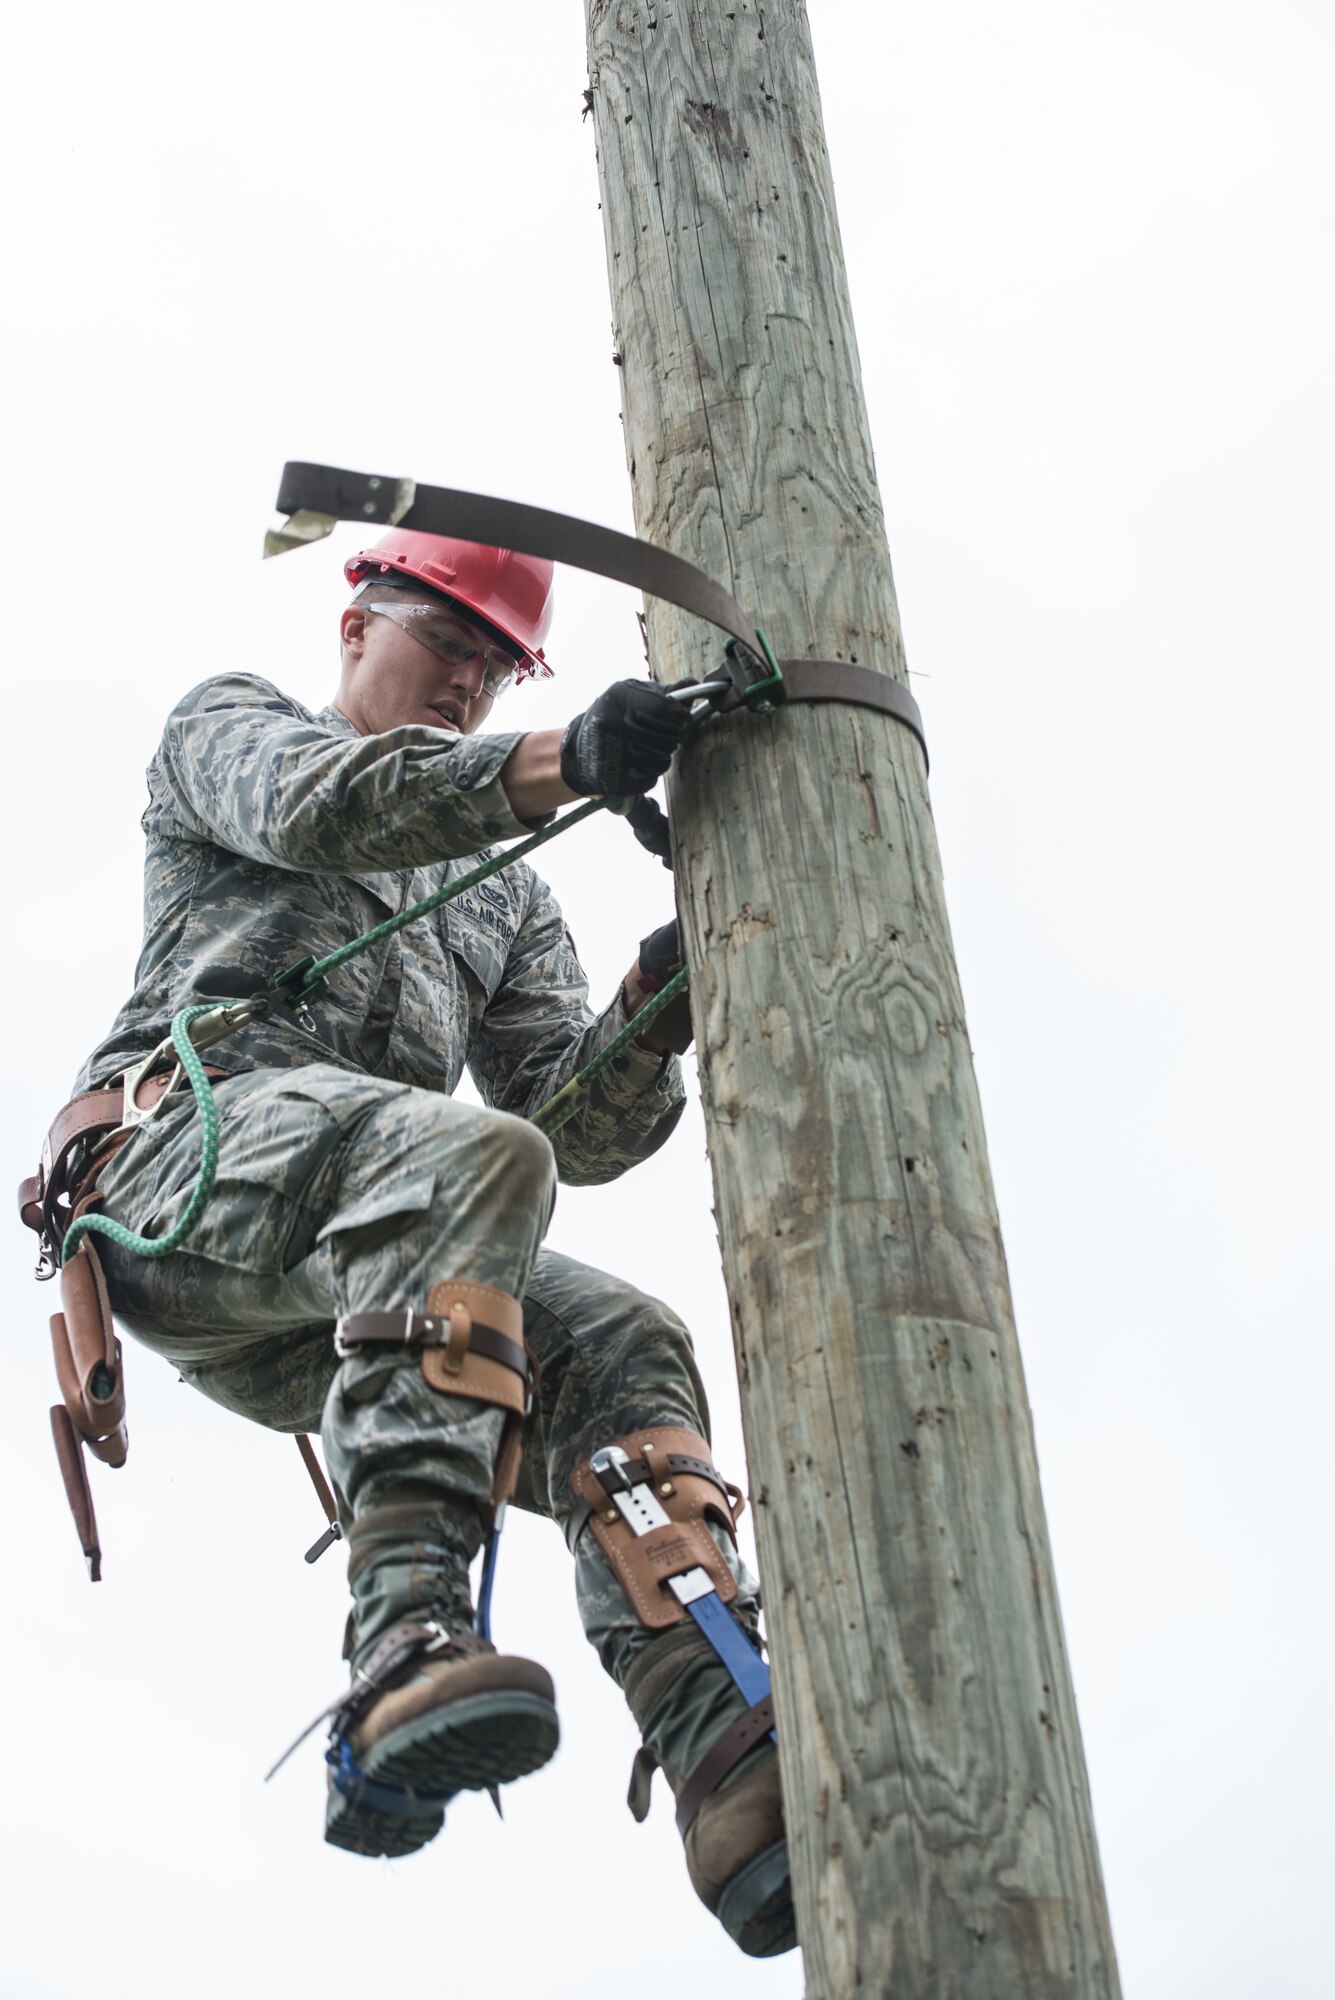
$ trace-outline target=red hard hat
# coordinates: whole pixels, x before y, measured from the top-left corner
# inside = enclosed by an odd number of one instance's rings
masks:
[[[552,617],[553,564],[550,560],[420,531],[395,529],[345,564],[345,577],[356,587],[376,573],[394,572],[420,581],[456,601],[510,641],[522,655],[518,678],[552,677],[540,647]]]

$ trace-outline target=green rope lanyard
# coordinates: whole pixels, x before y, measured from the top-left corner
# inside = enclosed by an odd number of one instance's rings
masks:
[[[600,810],[624,811],[632,802],[599,798],[590,800],[547,827],[476,868],[322,958],[303,960],[288,972],[273,991],[296,1007],[320,991],[329,973],[439,907],[451,901]]]
[[[234,1012],[248,1020],[264,1016],[278,1003],[298,1011],[325,988],[328,974],[435,909],[451,901],[601,809],[624,811],[629,801],[594,799],[326,956],[299,962],[268,992],[239,1008],[203,1003],[180,1009],[171,1023],[170,1043],[193,1094],[201,1122],[201,1161],[187,1203],[173,1226],[159,1237],[146,1237],[109,1217],[90,1213],[73,1222],[64,1238],[60,1257],[67,1263],[86,1234],[99,1233],[123,1249],[146,1258],[162,1258],[176,1249],[194,1229],[216,1181],[221,1126],[212,1088],[189,1031],[202,1017]],[[579,1112],[592,1082],[688,986],[688,973],[684,967],[636,1013],[632,1020],[551,1099],[533,1114],[531,1121],[549,1137]],[[208,1042],[222,1039],[228,1028],[215,1019],[222,1032],[209,1035]]]
[[[590,1085],[596,1076],[628,1047],[652,1021],[688,988],[690,974],[684,966],[649,1000],[640,1008],[628,1024],[558,1092],[531,1116],[530,1122],[549,1137],[579,1112]]]

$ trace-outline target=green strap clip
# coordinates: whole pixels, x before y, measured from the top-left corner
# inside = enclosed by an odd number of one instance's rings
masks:
[[[787,698],[783,673],[763,631],[756,627],[755,635],[761,650],[757,652],[733,637],[725,645],[725,658],[734,688],[747,708],[756,713],[770,713]]]
[[[313,955],[308,955],[292,966],[278,978],[262,997],[272,1004],[276,1003],[289,1009],[303,1029],[314,1032],[315,1024],[309,1012],[309,1001],[321,997],[328,989],[327,977],[318,975],[312,980],[311,974],[318,963]]]

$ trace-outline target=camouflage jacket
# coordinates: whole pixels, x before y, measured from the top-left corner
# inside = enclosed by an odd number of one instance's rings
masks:
[[[175,1011],[198,1000],[242,999],[271,984],[301,958],[328,953],[476,864],[493,841],[522,837],[529,829],[515,817],[497,774],[519,739],[514,732],[459,738],[418,725],[364,738],[332,707],[315,716],[257,676],[233,673],[201,684],[174,709],[148,772],[144,936],[133,993],[79,1075],[76,1090],[102,1084],[166,1036]],[[596,1019],[587,1005],[587,983],[552,891],[529,866],[518,862],[340,968],[311,1010],[312,1032],[283,1010],[237,1033],[210,1056],[228,1070],[325,1062],[449,1094],[467,1065],[486,1104],[522,1116],[534,1111],[626,1024],[622,994]],[[676,1124],[684,1101],[678,1063],[634,1048],[595,1079],[585,1110],[554,1138],[561,1177],[576,1184],[608,1180],[655,1151]]]

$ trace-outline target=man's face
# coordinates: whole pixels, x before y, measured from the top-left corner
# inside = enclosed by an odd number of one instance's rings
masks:
[[[491,633],[458,608],[431,594],[397,593],[381,602],[353,604],[342,615],[343,664],[337,706],[362,735],[378,734],[403,725],[423,725],[462,734],[473,733],[485,720],[494,702],[491,689],[502,683],[515,661]]]

